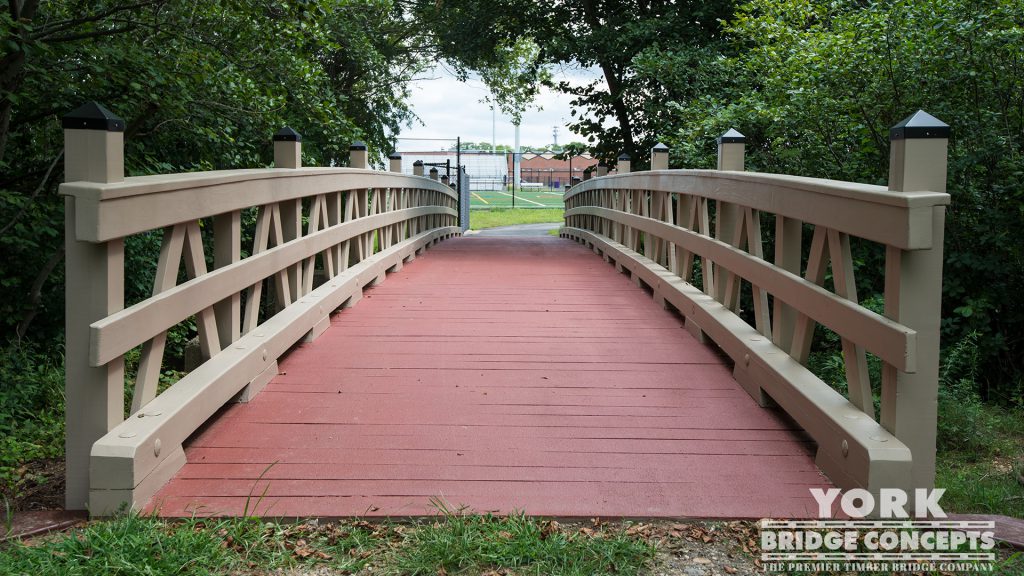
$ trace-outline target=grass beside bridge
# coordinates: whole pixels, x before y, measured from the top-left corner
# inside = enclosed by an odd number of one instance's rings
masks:
[[[486,210],[471,210],[470,215],[470,228],[477,230],[488,228],[524,224],[551,223],[562,223],[564,216],[564,208],[513,209],[509,208]]]
[[[650,528],[626,523],[609,524],[598,521],[575,526],[517,515],[502,517],[465,514],[440,506],[438,518],[415,523],[371,522],[355,519],[336,522],[287,523],[266,521],[255,517],[169,521],[134,515],[93,523],[66,533],[36,539],[28,544],[16,543],[0,548],[0,573],[46,575],[131,574],[406,574],[410,575],[469,574],[515,574],[581,575],[637,574],[653,563],[656,548]]]

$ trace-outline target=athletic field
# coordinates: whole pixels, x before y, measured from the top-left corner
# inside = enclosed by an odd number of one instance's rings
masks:
[[[514,207],[519,208],[563,208],[563,192],[559,189],[554,189],[546,188],[528,188],[514,191]],[[491,190],[487,191],[470,191],[470,208],[475,209],[508,208],[513,206],[513,192],[509,190]]]

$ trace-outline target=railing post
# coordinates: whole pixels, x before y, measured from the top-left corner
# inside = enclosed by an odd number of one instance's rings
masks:
[[[775,254],[774,265],[794,274],[800,277],[801,271],[803,222],[796,219],[776,214],[775,239]],[[792,346],[793,336],[797,318],[797,313],[780,299],[774,298],[774,313],[772,329],[772,339],[775,345],[784,350],[790,350]],[[729,134],[728,131],[723,137]]]
[[[436,167],[432,167],[429,172],[429,178],[436,181],[439,180],[439,172],[437,168]]]
[[[367,169],[368,167],[368,158],[367,145],[363,142],[357,140],[350,145],[350,167],[354,168]]]
[[[717,170],[744,171],[745,137],[735,129],[731,129],[717,138],[718,149]],[[735,245],[734,238],[737,225],[741,225],[742,212],[739,206],[719,201],[716,207],[717,212],[716,216],[715,237],[719,241]],[[739,309],[739,282],[732,282],[732,294],[726,294],[730,273],[721,266],[715,266],[715,277],[716,299],[735,311]]]
[[[413,164],[413,174],[416,176],[424,176],[424,164],[422,160],[416,160]]]
[[[929,249],[909,250],[887,247],[885,286],[885,315],[917,332],[917,371],[911,374],[900,372],[887,364],[883,370],[881,424],[911,449],[912,460],[912,488],[931,488],[934,484],[936,439],[944,228],[945,206],[936,206],[931,209],[932,243]],[[949,126],[923,111],[918,111],[891,129],[889,190],[893,192],[946,192]]]
[[[605,161],[601,160],[597,166],[597,177],[601,177],[607,175],[608,171],[608,167]]]
[[[626,153],[624,152],[618,156],[616,168],[617,168],[617,173],[621,174],[625,174],[630,172],[631,168],[631,157]]]
[[[389,172],[400,173],[402,172],[402,158],[401,154],[397,152],[394,152],[389,155]]]
[[[669,149],[664,143],[658,143],[651,149],[650,164],[650,170],[667,170],[669,167]]]
[[[717,170],[741,171],[745,170],[745,136],[734,129],[731,129],[726,132],[717,138],[718,150],[718,161]]]
[[[90,484],[90,455],[93,444],[124,420],[124,364],[123,356],[97,368],[89,365],[90,324],[124,308],[124,241],[119,239],[99,244],[77,240],[76,198],[70,195],[65,197],[66,335],[65,351],[66,445],[66,469],[65,508],[71,510],[81,510],[87,508]],[[124,181],[124,121],[99,104],[91,101],[66,115],[62,122],[65,140],[65,182],[83,181],[111,183]]]
[[[221,268],[239,261],[241,257],[241,214],[239,210],[217,215],[214,218],[214,269]],[[240,338],[241,332],[241,293],[234,293],[228,298],[214,305],[218,333],[221,349],[225,349]]]
[[[289,168],[293,169],[301,167],[301,144],[302,136],[298,132],[291,128],[286,126],[278,131],[273,135],[274,151],[274,164],[276,168]]]
[[[301,157],[302,137],[300,133],[289,127],[284,127],[273,135],[276,168],[299,169],[302,165]],[[287,242],[302,237],[302,203],[301,199],[281,201],[279,205],[281,220],[283,241]],[[288,282],[290,300],[296,300],[302,296],[303,280],[302,261],[290,268],[288,272],[289,284]],[[283,294],[276,294],[276,306],[279,311],[291,303],[284,299]]]
[[[591,179],[592,175],[591,171],[591,167],[588,167],[583,170],[582,176],[582,180],[585,181]]]

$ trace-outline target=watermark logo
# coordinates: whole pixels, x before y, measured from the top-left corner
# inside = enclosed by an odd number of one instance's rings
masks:
[[[817,571],[884,572],[888,573],[937,571],[946,573],[991,572],[995,558],[994,522],[949,520],[940,503],[944,489],[919,489],[909,493],[900,489],[882,489],[876,494],[860,489],[847,490],[814,488],[809,491],[817,504],[818,520],[787,521],[783,520],[762,520],[760,524],[762,566],[769,572]],[[838,516],[847,520],[831,520]]]

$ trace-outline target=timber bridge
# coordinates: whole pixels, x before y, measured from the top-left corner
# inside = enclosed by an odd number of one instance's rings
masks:
[[[934,480],[941,282],[948,126],[920,111],[892,129],[889,185],[883,186],[744,171],[744,137],[733,130],[719,138],[716,170],[668,170],[668,149],[652,148],[651,171],[630,172],[628,158],[620,158],[617,173],[588,179],[565,191],[565,223],[557,237],[509,238],[461,236],[469,222],[454,187],[422,175],[369,169],[365,144],[351,147],[351,168],[301,166],[301,136],[287,128],[274,135],[274,168],[124,177],[123,121],[93,102],[65,116],[67,287],[66,365],[67,507],[105,516],[125,506],[167,515],[412,516],[431,514],[437,501],[482,511],[577,517],[809,517],[818,511],[808,487],[930,488]],[[126,238],[163,233],[151,297],[125,303],[125,262]],[[885,255],[884,310],[879,314],[858,303],[850,242],[863,242]],[[184,321],[196,323],[203,362],[169,387],[160,381],[168,331]],[[806,368],[818,326],[841,338],[847,385],[842,394]],[[872,391],[868,353],[882,364],[880,391]],[[126,387],[126,356],[138,376]]]

